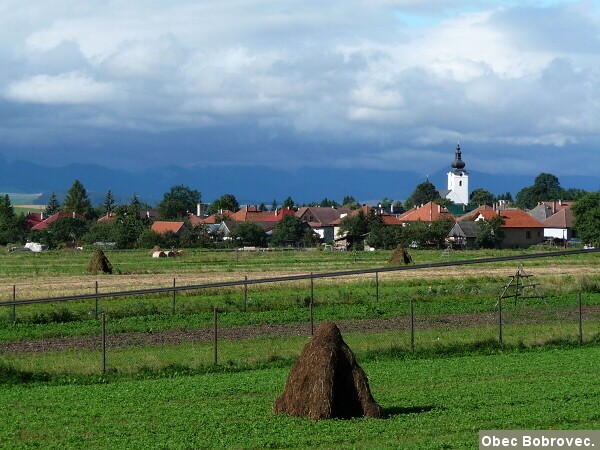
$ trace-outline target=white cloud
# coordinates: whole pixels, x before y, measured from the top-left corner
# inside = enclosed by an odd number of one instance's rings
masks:
[[[417,171],[432,157],[430,147],[466,138],[491,145],[542,148],[600,141],[600,124],[595,119],[600,112],[600,17],[596,8],[589,2],[458,0],[335,0],[327,2],[265,0],[260,2],[243,0],[150,2],[117,0],[81,2],[62,0],[55,3],[7,1],[0,5],[0,66],[0,91],[8,103],[45,105],[53,108],[37,110],[36,127],[43,128],[45,112],[51,125],[61,105],[87,105],[82,115],[62,114],[62,120],[74,130],[82,127],[131,128],[147,132],[214,127],[254,129],[276,135],[288,133],[307,142],[371,142],[376,149],[368,155],[332,155],[332,159],[354,164],[394,165],[398,149],[418,149]],[[406,26],[401,17],[412,14],[435,19],[420,26]],[[10,119],[15,126],[29,121],[27,108],[16,108],[19,117]]]
[[[75,72],[71,72],[55,76],[37,75],[15,82],[8,86],[5,95],[7,99],[21,103],[28,103],[52,105],[74,105],[100,103],[110,101],[115,93],[114,87],[110,84],[95,81],[87,75]]]

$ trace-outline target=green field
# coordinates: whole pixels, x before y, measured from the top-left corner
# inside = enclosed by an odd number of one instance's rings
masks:
[[[3,416],[0,425],[0,440],[3,448],[89,449],[214,448],[337,448],[476,448],[479,429],[597,429],[600,425],[600,387],[597,368],[600,352],[598,346],[563,349],[550,348],[523,352],[400,360],[385,357],[362,364],[370,379],[372,392],[387,414],[385,419],[326,420],[318,422],[272,414],[272,403],[282,390],[289,367],[278,367],[253,370],[113,381],[86,379],[65,380],[61,382],[23,384],[0,386],[0,402],[3,406]]]
[[[224,288],[178,292],[174,304],[172,293],[101,299],[97,311],[106,313],[108,338],[122,341],[108,348],[104,375],[99,344],[100,329],[95,300],[10,307],[0,309],[0,448],[450,448],[476,448],[479,429],[596,429],[600,424],[598,362],[600,355],[600,275],[597,271],[599,253],[480,265],[455,271],[413,271],[403,276],[387,274],[334,278],[310,280]],[[390,252],[232,252],[188,251],[180,258],[151,259],[146,251],[108,251],[116,275],[89,275],[84,272],[92,252],[87,250],[0,254],[0,301],[11,300],[14,291],[19,299],[93,292],[96,281],[101,292],[152,287],[203,283],[289,274],[385,267]],[[312,292],[315,300],[314,322],[332,320],[349,330],[343,335],[369,376],[374,396],[386,411],[386,419],[313,421],[271,414],[271,408],[297,355],[309,338],[308,307]],[[546,298],[504,303],[503,345],[498,344],[497,297],[507,279],[521,263],[540,285]],[[187,333],[211,333],[214,307],[219,308],[219,333],[257,328],[261,332],[218,340],[218,365],[213,365],[214,349],[211,338],[185,337]],[[520,251],[452,252],[450,260],[524,254]],[[76,342],[70,347],[41,351],[8,350],[11,345],[39,345]],[[414,251],[416,264],[442,261],[441,251]],[[584,345],[580,345],[577,315],[579,294],[586,308],[583,325]],[[412,353],[408,322],[409,302],[413,301],[416,325]],[[174,333],[185,338],[172,342],[144,343]]]

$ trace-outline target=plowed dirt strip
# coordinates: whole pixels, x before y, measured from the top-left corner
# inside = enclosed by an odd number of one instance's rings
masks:
[[[122,348],[196,342],[210,342],[213,338],[212,326],[194,330],[172,330],[150,333],[135,332],[107,335],[107,348]],[[72,349],[100,349],[101,345],[100,336],[87,336],[75,338],[58,338],[24,341],[0,342],[0,354],[62,351]],[[308,336],[310,331],[309,324],[281,324],[229,327],[218,328],[218,338],[225,340],[238,340],[264,337]],[[497,320],[496,313],[475,313],[471,314],[441,315],[415,318],[416,329],[455,328],[495,325]],[[409,330],[409,317],[398,317],[389,319],[374,319],[339,321],[337,325],[343,333],[362,333]],[[509,312],[504,320],[513,325],[549,323],[547,310],[520,311],[523,316],[511,318]],[[572,323],[575,328],[578,312],[573,310],[553,311],[561,319]],[[587,307],[582,311],[585,317],[600,314],[600,307]]]

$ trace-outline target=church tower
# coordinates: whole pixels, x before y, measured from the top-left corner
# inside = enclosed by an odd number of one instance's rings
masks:
[[[460,145],[458,142],[455,153],[455,158],[451,165],[451,169],[448,173],[448,191],[450,191],[446,196],[446,198],[452,201],[456,204],[461,204],[468,205],[469,199],[468,178],[469,174],[465,169],[465,164],[462,158]]]

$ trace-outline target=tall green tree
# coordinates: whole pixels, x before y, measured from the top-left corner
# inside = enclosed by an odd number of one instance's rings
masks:
[[[93,210],[92,205],[86,190],[83,185],[79,180],[74,180],[74,181],[65,198],[62,206],[62,210],[68,212],[75,212],[87,218],[91,218],[93,214]]]
[[[44,211],[44,215],[45,217],[49,217],[53,215],[61,210],[61,205],[57,198],[56,193],[52,192],[52,193],[49,198],[47,205]]]
[[[200,192],[183,185],[172,186],[168,192],[164,194],[162,201],[159,203],[158,208],[160,216],[163,220],[180,220],[186,218],[189,212],[192,212],[196,210],[196,205],[200,202],[201,196]]]
[[[479,188],[472,191],[469,197],[470,203],[481,205],[492,205],[495,201],[495,196],[490,192],[482,188]]]
[[[434,185],[428,180],[424,182],[417,185],[410,197],[406,200],[405,205],[405,209],[410,209],[415,206],[419,206],[427,203],[431,201],[435,201],[441,199],[440,195],[438,191]]]
[[[559,179],[554,175],[547,173],[540,173],[535,179],[533,185],[522,189],[516,194],[516,205],[521,208],[528,209],[533,209],[540,201],[554,201],[562,199],[564,192],[560,185]]]
[[[270,239],[270,243],[275,246],[296,245],[304,240],[305,232],[301,219],[292,214],[287,214],[278,222],[274,229]]]
[[[0,244],[4,245],[8,243],[12,243],[21,242],[23,239],[23,230],[22,221],[16,215],[8,194],[0,196]]]
[[[597,247],[600,246],[600,192],[589,193],[582,197],[571,207],[574,215],[574,227],[579,237],[584,243],[593,245]]]
[[[111,190],[108,190],[103,200],[101,207],[101,213],[104,214],[108,214],[114,211],[115,205],[115,201],[114,196]]]
[[[263,228],[258,224],[251,222],[238,222],[230,233],[231,242],[236,246],[254,246],[261,247],[266,245],[267,236]]]
[[[293,209],[295,204],[291,196],[288,196],[283,203],[282,206],[285,209]]]
[[[501,216],[498,215],[489,220],[479,220],[479,229],[475,241],[476,246],[483,248],[499,248],[504,240],[505,234],[502,228],[504,221]]]
[[[237,212],[240,208],[239,203],[234,195],[230,194],[225,194],[218,199],[211,203],[207,213],[211,214],[215,214],[222,210],[228,210],[232,212]]]

